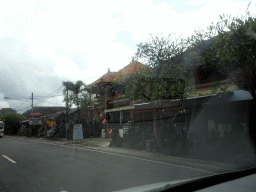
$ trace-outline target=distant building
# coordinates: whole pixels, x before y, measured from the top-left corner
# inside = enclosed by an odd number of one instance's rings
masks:
[[[17,111],[11,108],[2,108],[0,111],[0,116],[10,113],[17,113]]]
[[[45,106],[37,106],[33,108],[33,111],[34,115],[36,113],[40,113],[45,116],[46,115],[48,115],[56,113],[62,111],[66,109],[65,107],[53,106],[49,107]],[[25,116],[28,120],[30,117],[31,112],[32,114],[32,109],[31,109],[29,110],[28,110],[21,115]]]

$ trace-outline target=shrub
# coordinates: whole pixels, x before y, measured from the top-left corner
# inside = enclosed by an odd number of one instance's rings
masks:
[[[9,113],[9,114],[4,115],[0,117],[0,119],[4,119],[5,123],[5,131],[4,129],[5,134],[17,134],[19,130],[20,125],[19,122],[26,119],[26,117],[22,116],[23,115],[13,113]]]

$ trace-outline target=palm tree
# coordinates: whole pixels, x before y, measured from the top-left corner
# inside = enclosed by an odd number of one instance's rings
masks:
[[[65,92],[68,90],[72,91],[71,92],[69,99],[69,102],[68,107],[71,108],[72,104],[76,105],[78,109],[78,119],[80,122],[80,113],[81,99],[81,95],[84,90],[83,88],[84,84],[81,80],[79,80],[75,83],[74,83],[70,81],[63,82],[63,86],[65,87],[63,91],[64,95],[64,100],[62,101],[66,102],[67,100]]]

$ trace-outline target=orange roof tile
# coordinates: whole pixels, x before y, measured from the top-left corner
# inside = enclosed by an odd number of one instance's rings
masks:
[[[136,61],[132,63],[131,63],[120,70],[118,72],[121,74],[119,75],[123,75],[135,72],[135,71],[139,71],[147,68],[147,66],[137,61]]]
[[[1,111],[2,109],[7,110],[15,110],[11,108],[2,108]]]
[[[30,116],[42,116],[43,114],[39,112],[34,112],[36,113],[31,113]]]
[[[124,75],[133,73],[133,72],[142,70],[143,69],[147,68],[147,66],[137,61],[134,62],[129,64],[117,72],[111,72],[109,71],[101,77],[89,85],[93,85],[102,82],[114,82],[114,80],[118,79],[120,75]]]

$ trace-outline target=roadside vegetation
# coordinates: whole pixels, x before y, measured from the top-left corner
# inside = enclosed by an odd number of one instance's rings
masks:
[[[18,134],[18,132],[20,128],[20,124],[19,122],[24,120],[27,118],[21,115],[22,114],[8,113],[10,114],[6,114],[0,117],[0,119],[4,119],[4,127],[5,125],[4,133],[8,135],[10,135],[10,134],[14,135]]]

